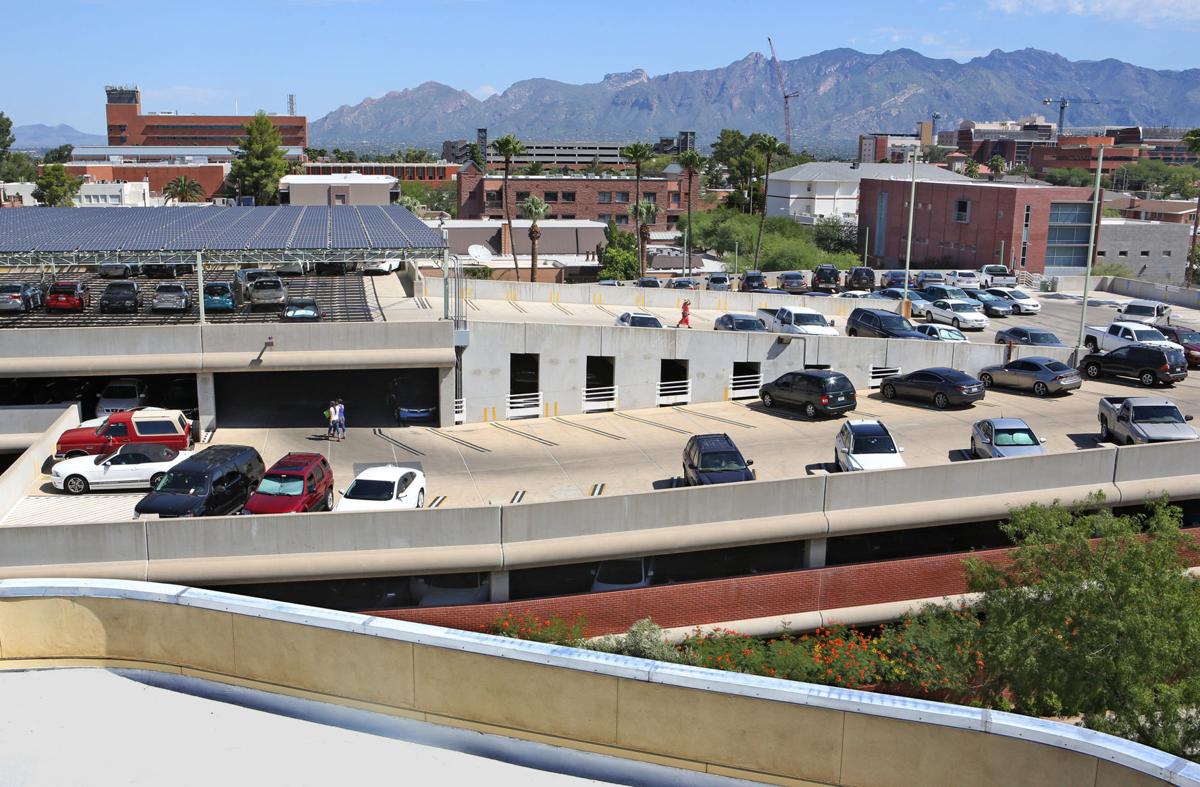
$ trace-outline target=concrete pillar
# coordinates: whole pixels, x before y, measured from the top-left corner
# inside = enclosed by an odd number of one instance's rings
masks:
[[[505,571],[496,571],[489,574],[489,601],[494,603],[497,602],[505,602],[509,600],[509,572]]]
[[[438,375],[439,427],[450,427],[455,425],[454,415],[455,405],[455,371],[453,367],[446,367],[437,369]]]
[[[196,375],[197,388],[198,418],[202,434],[214,430],[216,426],[216,411],[214,373],[208,372],[201,372]]]
[[[807,569],[825,567],[826,563],[827,539],[823,538],[817,538],[804,541],[803,567]]]

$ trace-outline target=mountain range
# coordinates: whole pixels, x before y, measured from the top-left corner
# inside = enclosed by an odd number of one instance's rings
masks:
[[[102,135],[81,132],[68,125],[62,124],[52,126],[43,124],[31,124],[12,127],[12,132],[15,138],[13,150],[43,150],[69,144],[76,146],[103,145],[107,144],[107,138]]]
[[[907,48],[870,55],[843,47],[780,63],[788,91],[799,93],[790,103],[795,145],[815,151],[847,147],[861,133],[881,131],[912,133],[917,122],[940,112],[939,129],[953,128],[962,119],[1010,119],[1040,113],[1057,122],[1057,106],[1043,106],[1044,97],[1091,97],[1101,103],[1072,103],[1066,126],[1112,125],[1200,126],[1200,68],[1181,71],[1153,70],[1117,60],[1075,61],[1042,50],[996,51],[964,62],[930,58]],[[433,81],[339,108],[310,123],[310,145],[359,148],[438,147],[444,139],[473,138],[476,127],[488,127],[491,139],[510,132],[528,140],[652,140],[684,130],[696,130],[698,143],[707,147],[723,127],[783,134],[783,103],[771,62],[762,53],[753,53],[724,67],[651,76],[642,70],[607,74],[599,83],[571,84],[543,78],[523,80],[481,101],[467,92]]]

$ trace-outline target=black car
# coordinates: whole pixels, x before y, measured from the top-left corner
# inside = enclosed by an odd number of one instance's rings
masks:
[[[171,468],[154,489],[134,506],[137,515],[155,514],[162,518],[230,515],[240,511],[265,475],[265,466],[258,452],[252,447],[232,445],[210,446]]]
[[[662,284],[659,279],[652,277],[642,277],[635,281],[634,286],[645,288],[662,288]]]
[[[750,314],[727,313],[720,316],[714,322],[714,331],[767,332],[767,328],[762,319]]]
[[[900,398],[918,401],[931,401],[939,410],[954,405],[967,405],[983,399],[985,395],[985,386],[981,381],[961,371],[946,367],[935,367],[905,374],[889,376],[882,381],[881,394],[885,399],[892,400]]]
[[[1090,353],[1081,360],[1079,369],[1089,378],[1094,379],[1104,376],[1129,377],[1138,379],[1141,384],[1150,387],[1157,383],[1169,385],[1186,379],[1188,369],[1183,350],[1139,343],[1133,343],[1105,353]]]
[[[829,416],[854,410],[857,404],[854,386],[844,374],[830,370],[809,370],[797,372],[787,372],[774,381],[763,385],[760,389],[760,399],[765,407],[772,408],[777,403],[801,407],[808,418],[814,419],[820,416]]]
[[[758,271],[748,271],[743,274],[739,289],[743,292],[750,292],[768,287],[764,274]]]
[[[1014,326],[997,332],[995,338],[995,344],[1011,344],[1035,346],[1066,347],[1056,335],[1048,331],[1038,328]]]
[[[1008,302],[981,289],[968,288],[963,290],[970,299],[976,301],[982,305],[985,316],[992,317],[1006,317],[1012,315],[1012,307]]]
[[[194,263],[153,262],[144,264],[141,271],[144,276],[152,278],[176,278],[180,276],[194,274]]]
[[[837,268],[830,264],[821,264],[814,271],[812,279],[811,289],[816,290],[835,291],[838,287],[840,279],[840,274]]]
[[[888,310],[867,308],[856,308],[851,312],[846,324],[846,335],[852,337],[859,336],[877,338],[894,338],[934,340],[934,338],[917,331],[913,325],[907,318]]]
[[[683,466],[684,484],[691,486],[706,485],[753,480],[755,476],[753,471],[749,469],[753,462],[744,459],[741,453],[727,434],[708,434],[704,435],[693,435],[688,441],[683,451]]]
[[[325,259],[317,262],[315,266],[315,271],[316,275],[344,275],[349,269],[347,263],[342,260],[333,260]]]
[[[137,313],[142,305],[142,297],[137,283],[133,281],[116,281],[107,285],[100,298],[98,308],[101,313]]]
[[[868,267],[860,266],[852,269],[847,276],[846,285],[846,290],[863,290],[870,291],[874,289],[876,281],[875,271]]]

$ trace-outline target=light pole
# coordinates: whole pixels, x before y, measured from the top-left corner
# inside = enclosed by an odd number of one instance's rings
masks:
[[[1086,324],[1087,302],[1095,240],[1098,227],[1098,219],[1100,207],[1100,193],[1105,144],[1100,144],[1097,167],[1094,184],[1091,225],[1089,229],[1089,238],[1085,263],[1085,272],[1082,304],[1077,344],[1077,348],[1084,346]]]
[[[901,303],[901,313],[907,318],[911,313],[911,305],[908,300],[909,281],[911,266],[911,254],[913,239],[913,233],[916,187],[916,165],[918,156],[914,155],[912,159],[910,194],[909,205],[905,260],[905,271],[903,291],[903,297]]]

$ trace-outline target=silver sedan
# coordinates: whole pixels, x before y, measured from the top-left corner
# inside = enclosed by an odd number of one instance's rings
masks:
[[[1081,387],[1082,380],[1077,370],[1058,360],[1046,357],[1028,357],[1014,360],[1004,364],[986,367],[979,373],[979,379],[988,387],[1005,387],[1031,391],[1037,396],[1042,397],[1052,394],[1064,393]]]
[[[1018,456],[1032,456],[1045,454],[1044,439],[1037,436],[1024,420],[1019,419],[1003,418],[980,420],[973,425],[970,451],[972,458],[1002,458]]]

